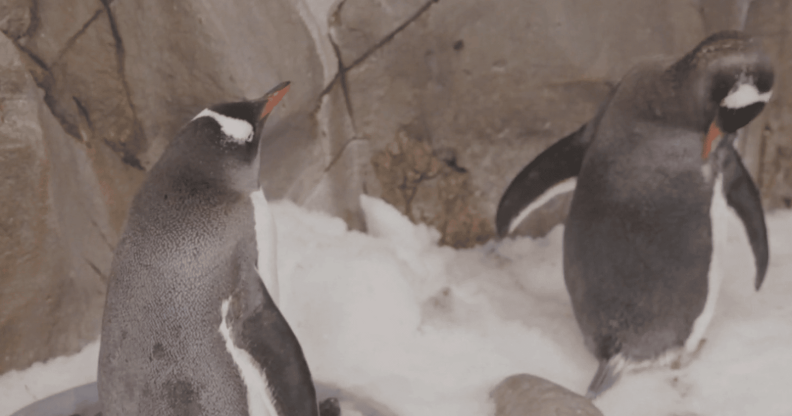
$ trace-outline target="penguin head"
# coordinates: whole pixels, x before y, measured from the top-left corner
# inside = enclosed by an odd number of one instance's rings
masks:
[[[221,171],[232,187],[240,191],[250,192],[258,189],[259,153],[260,132],[270,113],[288,91],[291,83],[287,81],[276,86],[262,97],[254,100],[217,104],[203,110],[184,128],[192,139],[182,147],[182,151],[188,151],[197,157],[191,161],[219,175]]]
[[[759,114],[771,97],[774,78],[772,63],[756,42],[743,33],[734,31],[725,31],[714,34],[703,41],[692,51],[671,68],[678,74],[688,74],[690,83],[686,83],[685,88],[692,88],[697,97],[704,116],[700,123],[708,131],[704,137],[702,157],[706,158],[710,152],[713,141],[724,133],[730,134],[745,126]]]

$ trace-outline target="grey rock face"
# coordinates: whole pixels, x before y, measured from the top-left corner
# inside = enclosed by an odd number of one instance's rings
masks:
[[[743,133],[741,143],[742,151],[747,166],[753,175],[761,192],[766,209],[783,208],[792,208],[792,128],[792,78],[792,51],[789,47],[792,37],[788,29],[792,20],[792,1],[784,0],[754,0],[748,9],[745,29],[762,41],[763,46],[774,61],[776,76],[773,96],[764,111]]]
[[[0,30],[7,36],[12,39],[17,39],[25,35],[30,28],[32,21],[32,10],[35,6],[33,0],[2,0],[0,3]]]
[[[2,114],[0,121],[0,201],[0,292],[0,373],[13,369],[18,369],[53,356],[78,351],[80,347],[95,337],[99,328],[107,273],[111,256],[109,241],[114,237],[105,206],[99,195],[100,185],[94,173],[88,168],[89,158],[85,151],[66,135],[43,101],[33,79],[24,67],[18,51],[7,37],[0,35],[0,107]]]
[[[601,412],[587,399],[563,387],[539,377],[526,374],[520,374],[507,377],[489,394],[496,406],[495,416],[602,416]]]

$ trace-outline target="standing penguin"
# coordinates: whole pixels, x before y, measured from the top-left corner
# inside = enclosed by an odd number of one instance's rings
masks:
[[[317,416],[318,409],[314,387],[301,347],[265,285],[275,282],[275,231],[259,181],[259,133],[268,115],[289,89],[288,81],[279,85],[258,100],[221,104],[202,111],[177,134],[152,170],[133,201],[125,229],[114,253],[103,320],[99,368],[99,392],[105,416],[152,415],[222,415]]]
[[[714,309],[721,278],[718,265],[719,248],[723,239],[727,204],[735,210],[745,225],[756,263],[755,289],[760,289],[768,263],[767,236],[759,194],[733,146],[734,133],[758,115],[770,98],[774,75],[769,60],[749,37],[739,32],[728,31],[711,35],[678,62],[645,64],[627,73],[590,122],[544,151],[516,176],[505,192],[498,207],[496,225],[501,237],[514,230],[527,211],[558,189],[575,189],[564,233],[564,276],[574,311],[586,345],[601,363],[588,389],[588,397],[595,397],[614,384],[625,368],[688,358],[698,349]]]

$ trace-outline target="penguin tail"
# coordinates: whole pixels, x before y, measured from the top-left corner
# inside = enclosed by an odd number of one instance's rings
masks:
[[[625,366],[626,361],[622,354],[617,354],[609,358],[600,360],[598,368],[588,388],[586,396],[588,399],[593,400],[615,384],[619,379]]]

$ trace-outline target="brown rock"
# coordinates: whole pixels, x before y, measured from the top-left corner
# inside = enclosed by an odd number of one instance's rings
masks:
[[[34,1],[36,7],[32,9],[34,13],[33,17],[36,24],[28,34],[19,40],[20,44],[46,66],[50,66],[58,59],[60,55],[82,32],[87,25],[105,10],[100,0],[60,0],[56,2],[50,1]]]
[[[476,210],[475,196],[471,188],[468,172],[456,165],[456,156],[449,156],[454,151],[436,152],[426,143],[406,131],[400,131],[394,141],[389,144],[387,148],[373,155],[371,161],[377,178],[382,188],[382,198],[405,213],[411,221],[426,223],[440,230],[442,235],[440,243],[456,247],[468,247],[485,242],[487,237],[493,233],[491,222],[483,218]]]
[[[26,34],[31,26],[32,16],[32,10],[34,6],[33,0],[2,0],[0,3],[0,30],[8,37],[12,39],[17,39]]]
[[[372,0],[345,0],[340,2],[334,12],[330,17],[330,31],[335,42],[338,47],[340,56],[345,66],[351,66],[367,52],[371,51],[375,46],[398,28],[407,23],[418,13],[436,0],[390,0],[386,1]]]
[[[247,0],[235,3],[232,8],[227,3],[192,0],[179,2],[164,2],[157,0],[112,2],[110,7],[119,37],[123,42],[124,72],[132,103],[146,136],[153,140],[146,157],[142,157],[144,165],[157,160],[165,145],[181,126],[209,104],[260,96],[281,81],[290,80],[293,86],[267,124],[273,129],[280,119],[286,119],[296,114],[306,114],[315,110],[325,79],[321,61],[313,40],[295,5],[288,0],[262,1]]]
[[[741,149],[744,160],[762,193],[765,208],[792,208],[792,117],[792,81],[789,76],[792,72],[792,51],[789,47],[792,37],[788,29],[792,20],[792,0],[761,0],[752,2],[747,14],[745,30],[760,40],[766,50],[773,60],[776,74],[772,98],[760,116],[748,126],[742,136]]]
[[[489,394],[496,406],[495,416],[602,416],[601,412],[592,404],[590,400],[556,384],[536,376],[525,374],[519,374],[508,377]]]
[[[68,133],[85,145],[92,163],[93,170],[99,174],[103,195],[114,229],[120,233],[132,198],[145,176],[144,168],[149,167],[151,163],[144,159],[148,144],[127,93],[118,43],[114,40],[112,22],[105,10],[101,9],[80,34],[61,51],[57,60],[51,64],[49,70],[52,77],[52,84],[48,91],[48,104]]]
[[[705,30],[709,34],[724,30],[743,30],[748,10],[753,0],[701,0],[699,5],[704,22]]]
[[[3,167],[0,182],[0,249],[0,373],[13,369],[21,369],[37,361],[77,351],[98,334],[104,297],[105,277],[110,264],[111,248],[108,241],[115,239],[105,208],[100,198],[98,181],[88,167],[88,159],[83,149],[68,137],[44,104],[32,78],[26,71],[18,52],[9,39],[0,34],[0,107],[2,114],[0,121],[0,163]]]

